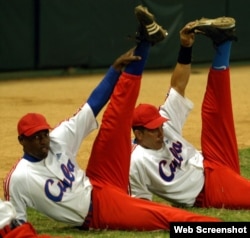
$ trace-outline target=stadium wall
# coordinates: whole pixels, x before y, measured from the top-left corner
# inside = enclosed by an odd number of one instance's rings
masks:
[[[230,16],[236,18],[238,39],[237,47],[233,47],[231,61],[238,61],[250,60],[250,32],[248,12],[250,5],[249,0],[212,0],[208,1],[192,0],[188,1],[182,0],[169,1],[165,0],[146,0],[142,1],[136,0],[129,1],[123,0],[50,0],[0,0],[0,72],[6,72],[11,71],[53,69],[75,67],[91,69],[108,67],[118,55],[134,45],[134,41],[129,38],[136,30],[137,23],[133,13],[134,7],[139,4],[147,6],[164,28],[168,29],[169,35],[166,40],[152,48],[150,57],[147,64],[147,68],[155,68],[172,67],[176,61],[176,57],[179,47],[179,31],[185,23],[203,17],[214,18],[220,16]],[[213,50],[207,44],[205,37],[197,37],[193,55],[194,64],[210,61]]]

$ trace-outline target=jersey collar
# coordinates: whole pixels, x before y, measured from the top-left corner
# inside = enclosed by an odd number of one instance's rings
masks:
[[[32,156],[25,153],[23,156],[23,158],[31,162],[39,162],[36,158]]]

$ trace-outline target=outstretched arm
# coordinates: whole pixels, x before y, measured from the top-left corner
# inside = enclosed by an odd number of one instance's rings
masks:
[[[170,86],[175,89],[178,93],[184,97],[187,84],[188,83],[191,71],[191,64],[192,48],[194,41],[195,36],[194,33],[190,33],[189,31],[190,27],[194,24],[194,22],[190,22],[181,29],[179,33],[180,33],[180,48],[177,63],[171,78],[171,84]]]
[[[122,70],[129,62],[140,60],[140,57],[138,56],[133,55],[134,48],[133,48],[129,50],[129,51],[117,58],[109,69],[105,76],[98,86],[94,89],[87,101],[87,102],[91,108],[95,116],[97,116],[100,111],[105,105],[109,99],[118,80]]]

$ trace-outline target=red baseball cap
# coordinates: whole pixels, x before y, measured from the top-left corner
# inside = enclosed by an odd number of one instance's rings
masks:
[[[36,113],[29,113],[25,115],[19,120],[17,127],[18,133],[18,135],[32,136],[31,135],[39,131],[44,130],[51,129],[50,125],[47,122],[44,116],[40,114]]]
[[[132,124],[133,128],[135,126],[142,126],[148,129],[155,129],[161,126],[164,122],[168,121],[168,119],[164,117],[161,116],[158,109],[154,106],[149,104],[139,104],[134,110]]]

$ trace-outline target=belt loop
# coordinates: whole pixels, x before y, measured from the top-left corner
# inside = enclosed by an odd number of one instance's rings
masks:
[[[84,230],[89,230],[89,226],[92,218],[93,216],[93,209],[92,200],[91,198],[89,209],[87,216],[86,216],[83,224],[82,225],[81,229]]]
[[[196,207],[204,207],[204,196],[205,198],[204,193],[204,185],[201,191],[196,198],[194,205]]]

